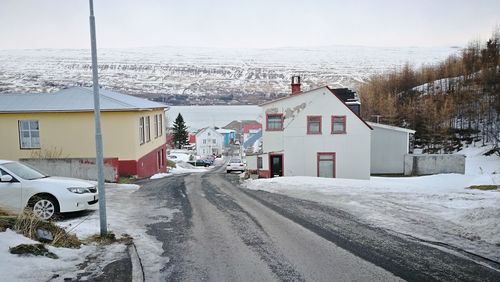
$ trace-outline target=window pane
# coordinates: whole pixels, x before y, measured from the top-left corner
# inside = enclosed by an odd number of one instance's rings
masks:
[[[320,133],[320,124],[316,122],[311,122],[313,123],[309,123],[309,133]]]
[[[29,121],[20,121],[20,126],[21,130],[29,130]]]
[[[34,148],[40,148],[40,138],[36,137],[38,138],[32,138],[31,141],[32,142],[31,147]]]
[[[319,157],[320,160],[333,160],[333,155],[329,154],[320,154]]]
[[[272,129],[281,130],[282,128],[282,117],[280,116],[268,116],[268,129]]]
[[[29,138],[30,136],[30,135],[29,131],[22,131],[21,133],[21,137],[24,138]]]
[[[319,177],[323,177],[332,178],[334,177],[333,172],[333,164],[334,164],[333,160],[329,160],[331,161],[319,161]]]
[[[28,138],[21,138],[21,148],[29,148],[30,146],[30,139]]]
[[[38,121],[30,121],[30,129],[33,130],[37,130],[39,129],[38,125]]]

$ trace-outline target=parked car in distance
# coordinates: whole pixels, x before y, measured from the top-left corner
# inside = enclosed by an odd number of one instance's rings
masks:
[[[169,155],[168,154],[167,159],[170,160],[174,161],[178,159],[179,158],[175,155]]]
[[[204,160],[199,159],[195,161],[190,161],[186,162],[194,166],[200,166],[207,167],[211,165],[210,163]]]
[[[232,158],[228,163],[226,167],[226,171],[227,173],[231,173],[233,171],[237,171],[244,172],[245,170],[245,165],[240,159]]]
[[[96,185],[90,182],[78,179],[49,176],[31,167],[16,161],[0,160],[0,207],[16,213],[21,213],[23,209],[28,208],[37,216],[45,220],[50,219],[59,213],[72,212],[85,210],[95,206],[98,201],[98,193]]]

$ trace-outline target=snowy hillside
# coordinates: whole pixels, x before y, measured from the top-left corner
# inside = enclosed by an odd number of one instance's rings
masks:
[[[207,96],[223,98],[222,101],[236,101],[240,103],[255,103],[272,93],[276,95],[288,93],[290,76],[299,73],[303,78],[304,89],[325,85],[336,87],[352,87],[365,80],[371,75],[393,69],[408,61],[415,65],[435,63],[458,51],[452,48],[377,48],[369,47],[337,46],[306,49],[283,48],[277,49],[211,49],[162,47],[158,48],[114,49],[100,49],[98,53],[100,69],[100,82],[104,87],[132,94],[149,94],[153,97],[179,95],[172,104],[206,104]],[[0,50],[0,93],[13,92],[49,92],[73,85],[89,85],[91,79],[90,50],[78,50],[38,49],[36,50]],[[206,96],[200,100],[187,100],[179,96]],[[250,96],[255,96],[254,100],[246,100]]]

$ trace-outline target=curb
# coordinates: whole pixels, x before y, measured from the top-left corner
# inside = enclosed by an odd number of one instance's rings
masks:
[[[132,282],[144,282],[145,280],[145,276],[143,268],[142,262],[137,252],[137,250],[136,246],[133,242],[132,244],[128,245],[127,249],[131,260],[132,266]]]

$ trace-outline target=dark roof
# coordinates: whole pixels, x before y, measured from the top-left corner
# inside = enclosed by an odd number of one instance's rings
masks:
[[[330,90],[340,99],[345,103],[352,102],[359,102],[359,98],[355,91],[353,91],[347,88],[336,88]]]

